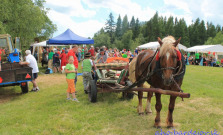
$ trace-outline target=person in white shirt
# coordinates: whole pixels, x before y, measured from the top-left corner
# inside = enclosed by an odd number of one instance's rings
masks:
[[[20,65],[27,65],[32,68],[32,72],[33,78],[32,82],[33,84],[33,89],[30,91],[39,91],[39,87],[37,85],[36,78],[37,80],[39,70],[38,67],[37,62],[34,56],[32,54],[31,56],[31,51],[29,50],[27,50],[25,51],[26,55],[26,62],[19,62]]]

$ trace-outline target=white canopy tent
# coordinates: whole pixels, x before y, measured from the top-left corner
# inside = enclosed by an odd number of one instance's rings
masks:
[[[215,58],[218,59],[218,55],[223,55],[223,46],[219,44],[217,45],[204,45],[194,46],[187,49],[188,52],[195,52],[206,53],[210,53],[208,52],[212,53],[215,53],[215,55],[216,53]]]
[[[223,54],[223,46],[219,44],[217,45],[204,45],[194,46],[187,49],[188,52],[199,52],[203,53],[214,52],[219,55],[222,54]]]
[[[41,41],[43,42],[35,43],[29,46],[37,47],[41,47],[39,46],[43,47],[47,47],[48,46],[48,47],[53,46],[55,46],[51,44],[51,45],[47,45],[47,41]],[[56,46],[68,46],[70,45],[54,45]]]
[[[32,50],[33,54],[32,52],[33,56],[36,48],[37,48],[37,52],[41,51],[40,50],[40,47],[53,47],[54,45],[48,45],[47,46],[47,41],[41,41],[43,42],[35,43],[29,46],[33,46],[33,52]],[[54,46],[69,46],[67,45],[56,45]],[[39,52],[38,54],[38,63],[39,61]],[[71,49],[71,46],[70,47]]]
[[[46,46],[47,45],[46,41],[41,41],[43,42],[35,43],[29,46],[37,47],[40,46]]]
[[[46,47],[47,45],[46,41],[41,41],[43,42],[35,43],[29,46],[33,46],[32,56],[33,54],[34,56],[34,53],[37,46],[37,51],[39,52],[40,48],[41,47]],[[40,56],[39,58],[39,53],[38,54],[38,62],[40,62],[39,60]]]
[[[156,41],[157,42],[151,42],[138,46],[140,50],[141,49],[149,49],[156,50],[159,46],[160,48],[160,44]],[[178,45],[178,46],[180,50],[182,50],[186,51],[187,49],[187,47],[181,44]]]

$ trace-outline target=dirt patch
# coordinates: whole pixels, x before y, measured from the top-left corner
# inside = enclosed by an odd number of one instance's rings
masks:
[[[37,81],[37,82],[41,88],[41,85],[49,87],[62,84],[66,83],[66,75],[64,74],[51,74],[49,75],[42,75],[38,76]],[[15,88],[20,86],[16,86],[14,87],[4,87],[0,88],[1,89],[0,92],[0,104],[1,104],[5,103],[9,101],[17,96],[21,95],[22,94],[15,91],[18,88]],[[32,84],[30,81],[29,85],[29,89],[32,89]]]
[[[218,126],[220,130],[218,131],[223,131],[223,121],[219,121],[218,124]],[[223,132],[219,132],[222,133],[223,133]]]
[[[53,74],[42,75],[37,78],[37,83],[42,85],[50,87],[56,84],[57,85],[63,84],[66,83],[66,76],[65,74],[61,74],[57,73],[59,74],[55,74],[51,75]]]
[[[203,111],[209,114],[213,113],[215,114],[219,114],[223,115],[223,111],[219,108],[214,106],[212,103],[210,98],[194,98],[196,99],[191,99],[187,101],[178,103],[177,102],[176,107],[180,107],[179,108],[181,107],[186,109],[189,110],[197,112]]]

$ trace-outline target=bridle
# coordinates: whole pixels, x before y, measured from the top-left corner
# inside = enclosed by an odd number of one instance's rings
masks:
[[[175,76],[179,75],[180,71],[182,68],[182,67],[181,52],[175,48],[174,50],[176,51],[177,55],[177,61],[179,64],[179,66],[175,67],[170,67],[160,68],[160,70],[163,70],[161,71],[166,70],[172,70],[177,71],[176,74],[172,75],[171,78],[172,80]],[[158,51],[156,57],[156,61],[159,62],[160,62],[159,52],[161,51]],[[162,77],[164,80],[163,76],[162,74]],[[178,68],[178,72],[177,70]]]

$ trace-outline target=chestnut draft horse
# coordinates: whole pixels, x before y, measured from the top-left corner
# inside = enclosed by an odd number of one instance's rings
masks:
[[[142,52],[138,55],[136,62],[136,67],[135,71],[136,81],[138,81],[141,79],[146,77],[148,73],[152,73],[150,77],[146,80],[151,86],[151,88],[160,88],[164,90],[180,91],[180,88],[182,84],[184,73],[185,75],[185,65],[183,56],[182,56],[180,51],[179,51],[177,46],[180,41],[181,37],[176,41],[174,37],[170,36],[166,36],[162,41],[159,37],[158,41],[160,45],[161,46],[159,51],[155,54],[155,52],[149,49]],[[154,127],[159,128],[160,128],[161,124],[160,123],[160,112],[162,108],[161,99],[161,94],[157,93],[155,93],[156,99],[156,106],[155,104],[156,111],[156,115]],[[170,98],[168,114],[166,122],[167,122],[167,127],[173,127],[173,120],[172,116],[174,109],[175,104],[176,96],[170,96]],[[143,92],[138,92],[138,98],[139,102],[137,110],[139,114],[143,114],[144,113],[142,105]],[[153,94],[152,92],[148,92],[146,109],[145,110],[146,113],[151,113],[151,98]],[[142,87],[143,84],[139,84],[138,87]]]

